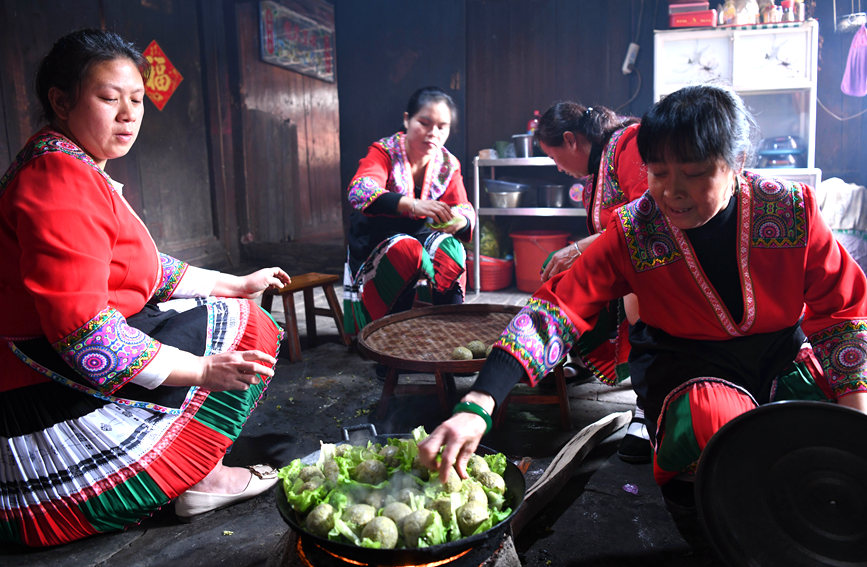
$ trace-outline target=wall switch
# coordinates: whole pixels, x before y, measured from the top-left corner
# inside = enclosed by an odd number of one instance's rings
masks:
[[[633,42],[629,44],[623,63],[622,68],[622,73],[625,75],[629,74],[633,71],[635,63],[639,49],[639,45]]]

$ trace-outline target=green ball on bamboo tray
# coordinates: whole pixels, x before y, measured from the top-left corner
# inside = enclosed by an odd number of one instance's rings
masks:
[[[485,358],[486,356],[487,345],[483,342],[479,340],[474,340],[468,343],[466,347],[472,354],[472,358]]]
[[[457,346],[452,352],[450,357],[454,360],[469,360],[473,359],[473,353],[467,348],[463,346]]]

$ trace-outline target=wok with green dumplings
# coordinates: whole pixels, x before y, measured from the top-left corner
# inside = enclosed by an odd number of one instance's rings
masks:
[[[441,483],[438,475],[419,466],[417,443],[428,435],[422,426],[407,435],[376,435],[365,445],[321,443],[321,449],[280,469],[277,502],[282,517],[300,535],[314,538],[317,544],[343,557],[376,565],[424,564],[453,556],[491,537],[501,536],[524,498],[525,482],[521,471],[503,455],[481,446],[467,467],[468,478],[460,479],[453,468],[446,483]]]

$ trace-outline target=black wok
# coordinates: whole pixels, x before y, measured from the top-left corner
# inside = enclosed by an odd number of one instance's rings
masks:
[[[513,463],[508,462],[503,477],[505,481],[507,505],[512,509],[508,517],[484,532],[452,542],[421,548],[385,549],[366,548],[327,539],[307,531],[303,524],[303,520],[291,507],[287,501],[282,482],[278,484],[277,495],[277,507],[282,517],[297,533],[302,535],[305,541],[311,541],[324,549],[344,558],[364,563],[385,566],[429,563],[455,556],[465,551],[487,542],[492,538],[498,538],[508,529],[512,518],[523,501],[526,486],[523,474]],[[385,444],[389,438],[410,438],[409,434],[376,434],[372,426],[364,425],[373,432],[369,440],[375,443]],[[319,450],[302,458],[304,464],[313,464],[319,459]],[[481,455],[497,453],[491,449],[480,445],[476,452]],[[344,439],[349,439],[349,429],[344,429]]]

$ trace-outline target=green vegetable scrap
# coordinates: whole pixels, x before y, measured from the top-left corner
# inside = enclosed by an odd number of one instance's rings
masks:
[[[503,478],[507,460],[504,454],[473,456],[468,466],[469,478],[461,480],[453,470],[445,484],[419,464],[417,442],[428,436],[423,427],[417,427],[409,439],[391,438],[384,444],[369,443],[364,446],[322,444],[318,463],[305,465],[298,458],[279,471],[286,497],[302,524],[310,532],[335,541],[371,548],[404,548],[424,547],[450,542],[486,531],[512,514]]]
[[[451,226],[460,221],[459,220],[458,216],[454,216],[450,219],[442,223],[431,223],[430,228],[438,230]]]
[[[480,232],[480,254],[495,258],[501,257],[501,248],[500,243],[501,237],[500,232],[494,220],[486,220],[481,223]]]

